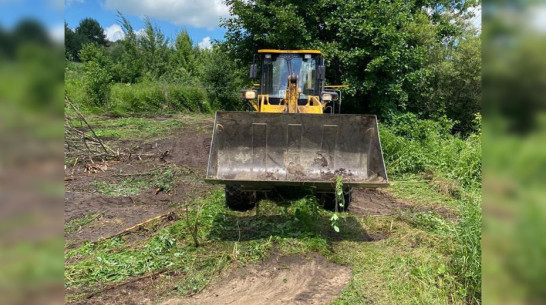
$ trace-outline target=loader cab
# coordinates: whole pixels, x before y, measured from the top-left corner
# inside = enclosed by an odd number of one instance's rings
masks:
[[[258,51],[257,57],[250,69],[250,77],[259,81],[258,95],[249,97],[257,98],[253,101],[249,101],[251,105],[257,112],[324,113],[324,109],[333,99],[331,94],[325,94],[324,85],[325,77],[324,58],[319,50],[283,50],[263,49]],[[248,101],[252,99],[245,97]],[[258,76],[258,66],[260,72]]]
[[[290,53],[283,51],[278,52],[265,50],[259,50],[261,61],[260,94],[265,94],[269,95],[270,102],[278,104],[280,100],[285,98],[288,85],[289,77],[292,75],[297,77],[297,89],[300,94],[298,100],[298,104],[304,104],[309,96],[316,96],[320,95],[323,83],[323,79],[319,79],[318,67],[324,65],[321,51],[309,50],[307,52],[297,51],[299,53]]]

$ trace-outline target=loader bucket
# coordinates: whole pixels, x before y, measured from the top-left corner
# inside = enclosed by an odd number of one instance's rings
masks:
[[[341,177],[344,186],[361,187],[383,187],[389,185],[381,149],[376,116],[372,115],[278,113],[238,112],[217,112],[214,127],[206,177],[206,182],[221,184],[237,184],[253,190],[267,190],[277,186],[286,186],[305,185],[325,190],[334,188],[336,177]]]

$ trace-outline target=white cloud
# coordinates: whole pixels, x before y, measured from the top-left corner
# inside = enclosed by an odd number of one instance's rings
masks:
[[[144,16],[169,21],[178,25],[188,25],[196,27],[207,28],[211,29],[218,26],[219,18],[228,16],[229,12],[228,7],[224,4],[222,0],[135,0],[131,1],[121,0],[105,0],[104,7],[111,10],[118,10],[125,14]]]
[[[59,43],[64,43],[64,24],[58,24],[48,29],[48,33],[50,37],[54,42]]]
[[[481,31],[482,23],[482,8],[481,4],[477,6],[470,9],[469,11],[474,15],[470,20],[471,25],[479,31]]]
[[[212,47],[211,39],[208,35],[207,37],[203,38],[203,40],[197,44],[200,49],[211,49]]]
[[[120,40],[122,40],[125,36],[125,35],[120,25],[116,24],[112,24],[111,26],[107,27],[104,31],[106,36],[108,40],[114,42]]]
[[[135,33],[137,37],[141,37],[145,35],[145,29],[143,28],[140,29],[133,32]]]

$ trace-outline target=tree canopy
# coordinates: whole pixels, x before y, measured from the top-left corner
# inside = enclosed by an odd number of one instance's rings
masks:
[[[83,46],[90,43],[96,44],[102,46],[107,46],[108,44],[104,30],[96,20],[91,18],[84,18],[75,30],[71,30],[65,22],[65,54],[67,58],[75,60],[80,60],[79,55],[78,55]]]
[[[258,0],[254,1],[236,0],[226,0],[231,9],[231,17],[224,20],[223,25],[227,29],[225,46],[232,56],[240,59],[245,64],[249,63],[257,49],[264,48],[295,49],[322,49],[327,61],[327,81],[332,84],[349,84],[346,110],[353,112],[370,112],[386,118],[392,113],[411,110],[426,118],[436,118],[446,115],[459,122],[456,126],[457,131],[465,132],[472,128],[467,124],[479,109],[479,64],[469,71],[451,71],[460,68],[455,62],[464,58],[474,63],[480,58],[479,49],[475,47],[478,36],[470,28],[467,20],[471,15],[469,8],[478,5],[478,1],[428,1],[326,0],[314,1]],[[447,84],[462,86],[457,80],[473,83],[466,86],[467,90],[448,93],[440,88]]]

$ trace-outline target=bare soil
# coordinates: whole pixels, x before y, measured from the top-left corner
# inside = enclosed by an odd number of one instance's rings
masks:
[[[348,210],[353,214],[360,216],[373,215],[393,215],[399,212],[399,211],[412,208],[412,205],[395,198],[389,193],[382,189],[354,189],[352,196],[352,202]]]
[[[323,257],[318,255],[305,256],[275,256],[262,263],[239,269],[220,279],[203,292],[195,296],[179,299],[171,299],[161,304],[166,305],[187,305],[191,304],[208,305],[238,304],[243,305],[306,304],[326,304],[334,300],[349,281],[351,276],[351,268],[330,263]]]
[[[168,138],[145,142],[131,141],[119,141],[111,145],[119,149],[126,154],[118,161],[101,162],[97,160],[93,163],[89,161],[79,163],[65,170],[65,222],[88,215],[101,214],[91,224],[84,226],[75,232],[66,234],[65,239],[70,245],[74,246],[84,241],[94,241],[120,232],[125,229],[159,215],[167,214],[185,202],[202,196],[213,187],[203,182],[207,162],[211,135],[190,127],[179,130]],[[167,192],[159,191],[152,187],[142,190],[138,195],[122,196],[111,196],[100,194],[92,182],[103,181],[109,184],[117,184],[126,179],[155,170],[171,167],[184,169],[178,172],[178,182]],[[96,170],[89,171],[90,167]]]

